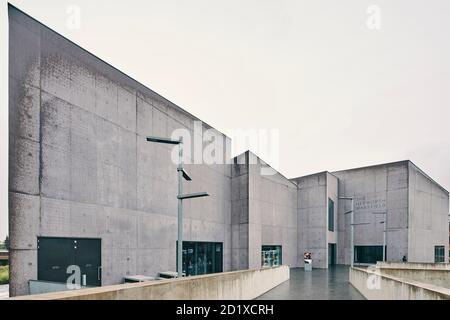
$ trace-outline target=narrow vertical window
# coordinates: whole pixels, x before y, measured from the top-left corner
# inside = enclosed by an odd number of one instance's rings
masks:
[[[435,263],[443,263],[445,259],[445,247],[443,246],[435,246]]]
[[[329,198],[328,199],[328,230],[330,231],[334,231],[334,201]]]

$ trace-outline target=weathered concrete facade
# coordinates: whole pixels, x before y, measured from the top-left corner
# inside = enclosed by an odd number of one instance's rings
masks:
[[[313,252],[313,267],[326,268],[330,262],[329,245],[336,245],[338,264],[350,264],[349,217],[343,213],[349,210],[349,203],[337,200],[339,195],[356,197],[356,220],[369,220],[370,225],[355,227],[355,244],[382,245],[383,225],[378,223],[382,217],[373,215],[372,211],[387,210],[388,226],[399,230],[388,234],[388,260],[400,261],[405,254],[410,261],[433,262],[435,245],[447,245],[448,193],[408,161],[332,173],[326,172],[288,180],[249,151],[231,160],[228,152],[231,139],[204,123],[198,128],[197,118],[11,6],[9,10],[10,34],[9,104],[10,116],[9,207],[11,246],[11,296],[28,294],[28,280],[37,278],[37,237],[101,238],[102,285],[121,283],[124,276],[137,274],[154,275],[160,271],[174,270],[176,262],[177,212],[177,187],[176,164],[171,160],[172,147],[149,143],[144,139],[149,135],[169,137],[178,129],[184,129],[203,143],[214,143],[221,158],[216,164],[187,164],[186,168],[194,181],[184,183],[185,193],[208,191],[210,197],[184,202],[184,240],[223,243],[223,271],[260,268],[262,246],[282,246],[282,263],[294,267],[303,265],[303,252]],[[334,203],[334,231],[329,228],[329,200]],[[193,163],[196,150],[186,150],[186,159]]]
[[[324,172],[293,179],[298,185],[297,207],[298,213],[298,249],[299,265],[303,266],[303,252],[311,252],[313,257],[313,267],[322,268],[327,268],[329,263],[328,250],[328,244],[337,244],[337,228],[333,231],[328,230],[328,209],[328,199],[332,200],[335,205],[335,213],[337,213],[338,197],[338,186],[336,177],[327,172]],[[334,226],[337,226],[337,214],[334,214]]]
[[[271,168],[263,161],[251,152],[247,152],[234,159],[232,182],[232,250],[233,254],[232,263],[232,269],[257,268],[261,266],[261,252],[262,246],[268,246],[278,245],[282,247],[282,262],[287,265],[298,266],[297,247],[298,230],[297,225],[297,185]],[[263,168],[272,172],[266,172],[262,172]]]
[[[411,262],[434,262],[434,246],[445,246],[447,240],[447,218],[445,213],[449,208],[449,193],[440,186],[409,161],[401,161],[393,163],[336,172],[331,173],[339,179],[339,196],[355,197],[355,223],[370,223],[355,226],[354,245],[383,245],[384,224],[380,223],[386,220],[386,242],[387,248],[386,255],[388,261],[401,261],[404,255]],[[350,264],[350,216],[343,214],[351,209],[349,201],[340,201],[338,220],[338,243],[338,264]],[[448,261],[447,255],[444,261]]]
[[[14,8],[10,7],[10,159],[9,196],[11,247],[11,295],[27,294],[27,279],[37,279],[37,236],[95,238],[102,238],[102,285],[121,283],[124,275],[141,274],[154,274],[160,271],[174,269],[176,257],[177,195],[176,165],[171,160],[172,147],[145,142],[146,135],[169,136],[174,130],[182,128],[189,130],[194,137],[194,122],[196,118],[150,90]],[[231,165],[186,165],[193,181],[184,185],[186,193],[207,189],[211,197],[185,203],[184,240],[223,242],[223,271],[231,271]],[[229,138],[217,132],[223,143],[217,146],[230,144]],[[204,124],[203,130],[211,129]]]
[[[409,161],[408,166],[408,214],[408,254],[410,261],[417,262],[428,262],[433,261],[434,257],[433,252],[433,246],[438,244],[445,247],[445,256],[444,261],[448,263],[449,259],[446,243],[449,241],[447,236],[448,226],[448,218],[442,213],[449,212],[449,195],[447,191],[437,184],[415,165]]]
[[[287,265],[294,266],[298,266],[297,251],[297,237],[298,233],[297,222],[297,186],[292,182],[274,170],[269,174],[262,169],[270,170],[266,163],[253,154],[249,152],[249,259],[249,268],[261,267],[261,247],[267,245],[280,245],[282,248],[282,262]]]
[[[354,241],[355,245],[382,245],[384,225],[380,223],[385,219],[383,212],[387,212],[387,227],[395,230],[387,233],[387,256],[394,261],[401,261],[403,256],[408,256],[408,227],[407,223],[408,217],[408,161],[390,164],[336,172],[332,173],[339,178],[339,196],[355,197],[354,207],[355,211],[355,223],[370,223],[366,225],[355,225]],[[350,216],[343,213],[350,210],[350,201],[341,201],[338,214],[339,222],[339,246],[338,263],[350,264]],[[381,214],[373,214],[377,211]]]

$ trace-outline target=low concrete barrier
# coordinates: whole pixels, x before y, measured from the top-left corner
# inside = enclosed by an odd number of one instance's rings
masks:
[[[358,268],[350,268],[350,275],[349,273],[350,282],[363,296],[369,300],[450,300],[450,290],[445,288],[436,286],[432,284],[424,283],[408,279],[394,277],[394,276],[382,273],[378,270]]]
[[[29,280],[28,285],[29,283],[29,291],[31,295],[35,295],[40,294],[55,292],[69,291],[71,289],[68,289],[66,284],[64,283],[60,283],[48,281]],[[93,287],[84,286],[81,288],[91,288]]]
[[[450,271],[450,264],[448,263],[428,263],[406,262],[377,262],[376,264],[376,268],[383,269],[392,269],[415,270],[433,270]]]
[[[404,263],[382,262],[378,262],[375,267],[381,272],[379,273],[390,275],[398,278],[402,278],[416,281],[450,289],[450,264],[442,263]]]
[[[261,295],[289,279],[290,275],[290,271],[288,266],[279,266],[278,267],[250,270],[245,270],[190,277],[178,279],[163,280],[139,283],[134,283],[108,286],[64,292],[24,296],[13,298],[17,300],[135,300],[230,300],[253,299]]]

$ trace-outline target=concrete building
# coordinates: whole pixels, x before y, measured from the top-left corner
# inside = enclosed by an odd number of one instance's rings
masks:
[[[406,161],[336,172],[325,172],[293,179],[286,178],[249,151],[232,159],[229,154],[230,139],[203,122],[200,129],[196,128],[199,119],[15,8],[9,5],[9,142],[9,217],[11,278],[10,283],[11,296],[29,294],[30,281],[63,282],[68,278],[67,266],[78,265],[87,279],[86,285],[95,286],[121,283],[127,275],[155,275],[161,271],[175,271],[177,239],[177,187],[176,164],[171,161],[172,147],[146,142],[147,135],[169,137],[180,128],[203,141],[213,141],[220,157],[215,164],[186,164],[193,181],[185,184],[185,192],[206,191],[212,196],[185,203],[183,266],[188,275],[244,269],[283,264],[294,267],[303,266],[303,252],[310,251],[313,256],[313,267],[327,268],[329,264],[350,264],[348,203],[338,200],[339,196],[355,196],[355,219],[371,223],[355,227],[355,249],[359,263],[372,263],[379,259],[383,241],[383,217],[373,211],[386,211],[387,239],[387,261],[401,261],[405,255],[410,262],[448,261],[448,251],[440,249],[447,246],[447,218],[450,194],[410,162]],[[195,150],[190,150],[186,159],[194,163]],[[274,170],[273,174],[262,174],[262,168]]]
[[[386,221],[387,231],[386,235],[387,250],[386,254],[389,261],[401,261],[404,256],[411,262],[435,262],[435,246],[441,246],[444,241],[443,237],[445,221],[444,212],[448,211],[449,203],[448,191],[441,187],[410,161],[402,161],[377,166],[341,171],[332,173],[339,179],[339,195],[356,197],[355,206],[355,222],[370,222],[369,225],[355,226],[355,245],[366,246],[376,244],[382,244],[384,225],[378,222]],[[348,264],[350,260],[348,254],[349,250],[345,250],[349,243],[347,235],[349,226],[348,219],[343,213],[348,209],[348,203],[342,203],[338,213],[339,220],[338,233],[345,236],[339,237],[338,246],[342,249],[338,255],[338,263]],[[384,212],[388,215],[374,215],[373,212]]]

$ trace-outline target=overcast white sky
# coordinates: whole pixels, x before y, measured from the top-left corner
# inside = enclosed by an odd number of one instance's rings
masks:
[[[223,132],[237,128],[279,128],[281,141],[278,170],[289,178],[325,170],[330,171],[399,160],[410,159],[444,187],[450,190],[450,136],[449,132],[450,100],[450,0],[388,0],[384,1],[348,0],[276,0],[192,0],[188,1],[156,0],[141,1],[71,0],[13,0],[9,1],[50,27]],[[7,193],[6,178],[7,101],[3,94],[0,118],[2,122],[1,142],[2,150],[0,240],[5,234]],[[66,28],[68,5],[77,5],[81,10],[81,27],[78,31]],[[369,29],[366,24],[369,15],[366,11],[370,5],[377,5],[381,11],[381,30]],[[4,62],[5,41],[3,37],[1,48]],[[4,11],[2,7],[2,28],[6,24]]]

